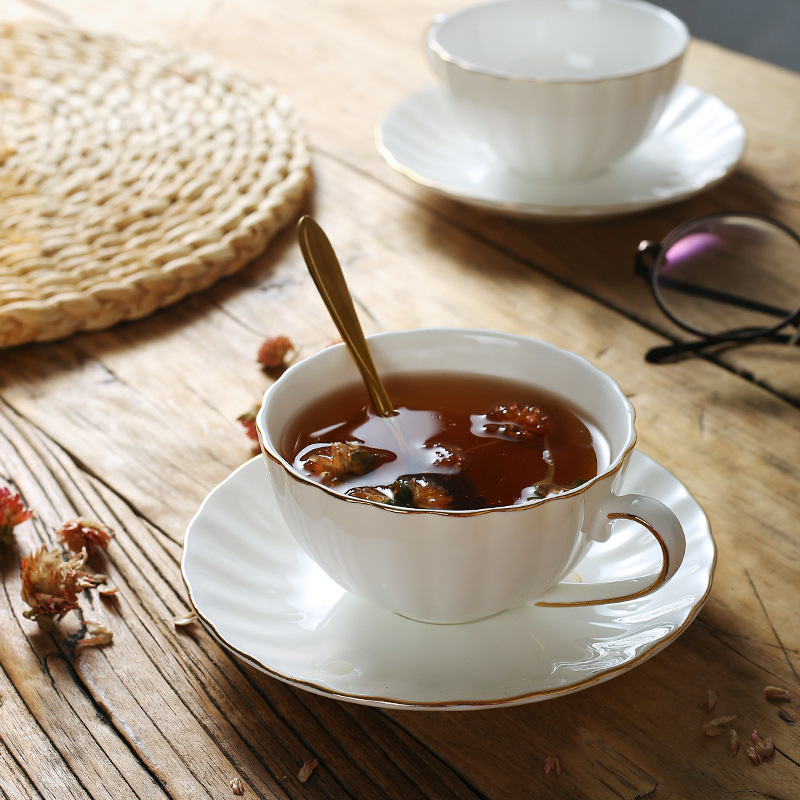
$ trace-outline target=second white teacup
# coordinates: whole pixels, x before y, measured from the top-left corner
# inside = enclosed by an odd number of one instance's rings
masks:
[[[466,130],[489,146],[509,166],[522,174],[547,179],[585,178],[604,170],[631,151],[656,125],[678,80],[690,36],[684,23],[667,11],[640,0],[501,0],[468,7],[436,18],[427,31],[427,49],[432,67],[450,95],[456,112]]]
[[[489,381],[524,380],[539,391],[561,398],[597,431],[597,471],[585,484],[532,502],[471,510],[399,507],[340,493],[335,487],[317,482],[294,466],[293,430],[307,418],[310,405],[361,382],[355,364],[344,345],[332,346],[290,367],[266,393],[257,418],[258,435],[281,512],[298,544],[331,578],[347,590],[401,615],[428,622],[462,622],[481,618],[530,601],[578,604],[609,601],[595,585],[559,583],[586,554],[592,542],[608,539],[615,519],[633,520],[643,525],[661,544],[664,566],[656,581],[640,595],[669,579],[681,565],[686,537],[672,510],[653,498],[632,494],[618,494],[636,440],[633,408],[615,381],[581,357],[537,340],[490,331],[451,329],[431,329],[381,334],[368,339],[381,376],[412,373],[414,381],[432,377],[446,394],[459,374],[479,376]]]

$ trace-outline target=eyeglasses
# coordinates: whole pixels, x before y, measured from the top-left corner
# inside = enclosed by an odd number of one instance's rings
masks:
[[[678,326],[701,338],[650,349],[645,359],[652,363],[660,363],[722,343],[742,343],[761,339],[797,344],[800,339],[800,305],[788,310],[786,304],[800,302],[800,236],[782,223],[764,216],[741,212],[729,212],[702,217],[677,227],[660,242],[642,241],[637,250],[635,272],[650,282],[654,298],[664,313]],[[780,332],[787,327],[794,327],[794,331]]]

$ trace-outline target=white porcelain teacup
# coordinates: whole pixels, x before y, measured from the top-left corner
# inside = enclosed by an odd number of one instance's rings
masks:
[[[446,380],[448,373],[466,373],[522,381],[567,401],[599,434],[597,475],[579,487],[524,504],[469,511],[400,508],[345,496],[294,469],[290,454],[282,452],[282,437],[312,399],[361,380],[346,346],[337,344],[291,366],[266,392],[257,419],[258,434],[280,509],[299,546],[335,581],[349,591],[394,612],[416,620],[453,623],[479,619],[531,601],[582,605],[606,601],[597,586],[562,581],[586,554],[592,542],[609,539],[614,519],[636,520],[660,542],[664,566],[655,582],[631,595],[646,594],[671,577],[679,567],[685,551],[685,535],[674,513],[657,500],[635,494],[617,495],[636,440],[633,407],[614,380],[581,357],[538,340],[491,331],[438,328],[386,333],[368,337],[377,368],[382,375],[412,372]]]
[[[582,178],[601,172],[631,151],[657,125],[678,79],[690,36],[684,23],[665,10],[639,0],[497,0],[438,16],[427,30],[428,57],[442,84],[448,89],[455,111],[467,131],[485,143],[512,169],[530,176],[553,179]]]

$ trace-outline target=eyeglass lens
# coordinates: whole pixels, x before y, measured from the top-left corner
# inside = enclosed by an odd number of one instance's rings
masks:
[[[697,221],[678,231],[667,241],[655,265],[655,289],[665,310],[677,322],[703,336],[728,335],[776,328],[785,322],[800,304],[800,241],[782,227],[759,217],[726,215]]]

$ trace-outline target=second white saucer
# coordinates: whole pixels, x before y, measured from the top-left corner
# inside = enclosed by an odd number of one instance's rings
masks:
[[[716,185],[732,172],[745,152],[746,134],[738,115],[716,97],[684,84],[675,89],[664,114],[654,131],[630,154],[603,173],[590,178],[557,182],[539,181],[519,174],[504,165],[489,148],[466,133],[452,110],[446,90],[436,84],[408,96],[388,112],[376,134],[376,146],[389,165],[412,180],[440,194],[471,205],[516,216],[533,217],[599,217],[633,212],[682,200]]]

